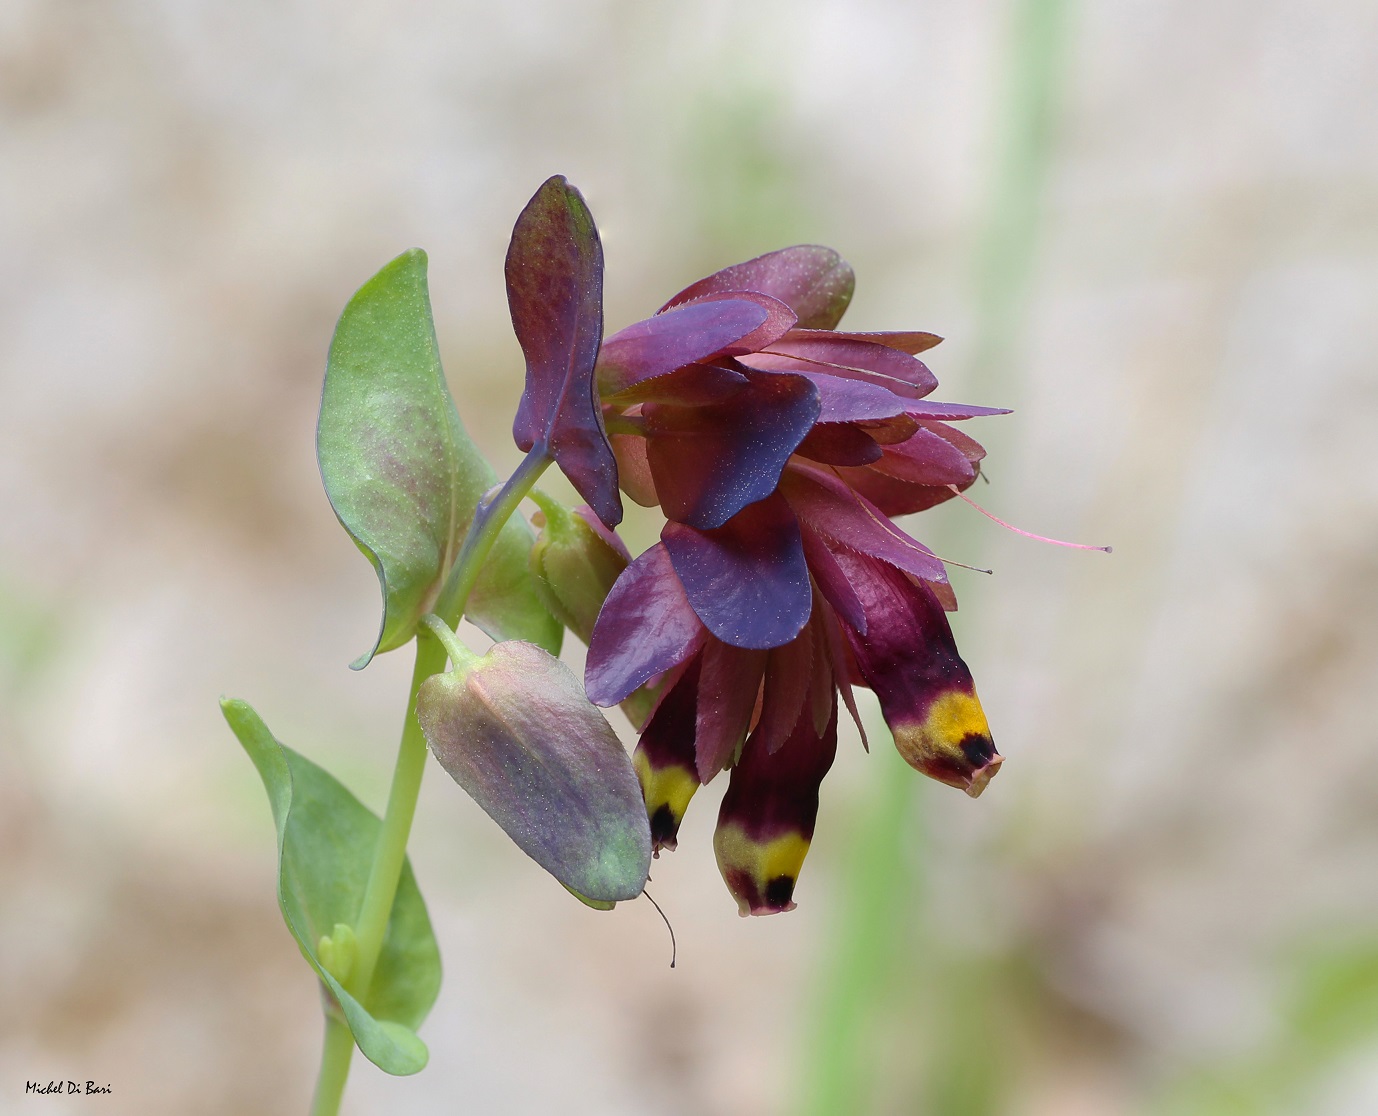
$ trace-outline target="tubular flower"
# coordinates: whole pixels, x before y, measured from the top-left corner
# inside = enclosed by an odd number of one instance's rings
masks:
[[[916,355],[940,341],[929,333],[846,333],[835,330],[854,288],[852,270],[830,249],[801,245],[728,268],[681,291],[657,313],[604,341],[594,372],[623,491],[638,504],[661,507],[667,519],[660,540],[618,576],[590,636],[585,682],[594,703],[611,706],[650,681],[658,696],[634,755],[657,851],[674,848],[680,823],[696,790],[726,768],[731,772],[714,842],[720,870],[743,915],[792,910],[794,885],[812,837],[821,783],[835,756],[839,697],[855,720],[854,683],[873,688],[905,761],[936,779],[978,796],[1001,763],[967,669],[956,649],[944,611],[956,606],[942,561],[892,523],[890,517],[930,507],[974,483],[984,450],[948,422],[1003,411],[924,400],[937,381]]]

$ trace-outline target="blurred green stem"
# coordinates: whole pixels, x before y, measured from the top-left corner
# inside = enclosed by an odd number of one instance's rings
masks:
[[[912,984],[905,977],[917,955],[936,963],[935,943],[917,919],[916,882],[900,852],[905,820],[917,792],[914,774],[873,758],[873,785],[860,812],[868,821],[865,837],[857,843],[847,878],[855,882],[825,968],[816,1019],[804,1056],[800,1111],[812,1116],[868,1112],[868,1090],[876,1078],[873,1037],[891,990]],[[961,392],[979,402],[1013,403],[1016,381],[1011,362],[1032,286],[1043,194],[1054,152],[1059,87],[1067,53],[1070,7],[1068,0],[1012,0],[1007,20],[1008,47],[998,111],[993,172],[975,254],[976,347]],[[926,1109],[935,1116],[965,1116],[996,1111],[1001,1098],[993,1064],[981,1089],[964,1088],[952,1075],[971,1062],[971,1053],[954,1045],[974,1041],[969,1028],[945,1029],[943,1018],[989,1019],[982,1005],[960,1001],[925,1007],[937,1019],[926,1063],[934,1068],[925,1091],[937,1106]],[[927,998],[1000,995],[990,982],[922,980]],[[929,539],[939,552],[979,559],[979,545],[970,527],[962,527],[963,538]],[[962,627],[974,631],[969,608]]]
[[[1023,322],[1032,286],[1043,198],[1054,156],[1061,81],[1069,46],[1070,0],[1012,0],[1008,18],[1007,68],[996,129],[993,173],[976,249],[974,294],[977,313],[973,355],[964,386],[965,394],[980,398],[1012,388],[1015,378],[1007,367]]]
[[[427,628],[417,629],[416,656],[401,739],[387,805],[355,931],[358,945],[355,962],[345,989],[365,1006],[398,886],[427,757],[427,744],[415,714],[418,692],[425,679],[444,670],[448,650]],[[533,449],[495,495],[479,503],[457,558],[438,597],[435,612],[452,629],[457,626],[480,571],[501,530],[552,460],[541,446]],[[338,1111],[354,1045],[340,1038],[329,1017],[313,1116],[333,1116]],[[349,1035],[342,1022],[337,1025]]]
[[[352,1035],[345,1022],[328,1011],[325,1017],[325,1036],[320,1068],[310,1116],[331,1116],[338,1112],[350,1066],[354,1044]]]
[[[904,904],[912,897],[912,890],[898,885],[905,878],[906,866],[898,836],[913,800],[908,779],[913,775],[894,750],[887,730],[868,730],[877,750],[868,760],[881,769],[849,857],[854,866],[842,904],[843,917],[833,957],[818,1004],[809,1041],[811,1071],[800,1108],[808,1116],[870,1111],[869,1087],[874,1078],[865,1050],[875,1048],[869,1025],[872,1006],[883,991],[887,970],[896,954]]]

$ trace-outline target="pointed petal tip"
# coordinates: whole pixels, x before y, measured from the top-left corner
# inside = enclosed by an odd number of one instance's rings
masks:
[[[969,785],[964,788],[967,794],[973,798],[979,797],[991,780],[998,772],[1004,761],[1004,757],[997,754],[994,758],[972,774]]]

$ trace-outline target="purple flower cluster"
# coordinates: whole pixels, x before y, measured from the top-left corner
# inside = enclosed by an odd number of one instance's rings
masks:
[[[597,406],[579,424],[574,470],[554,454],[607,527],[622,517],[617,488],[638,504],[659,507],[666,518],[660,541],[627,565],[611,586],[590,635],[585,682],[589,699],[606,707],[649,689],[654,698],[634,756],[656,848],[674,848],[679,825],[696,790],[725,769],[731,773],[714,840],[720,870],[744,915],[787,910],[813,832],[821,783],[835,756],[839,698],[855,719],[854,685],[874,690],[901,755],[917,770],[976,796],[1001,766],[969,672],[956,649],[945,612],[956,606],[943,563],[891,520],[942,502],[975,482],[984,450],[950,423],[1003,411],[928,400],[938,381],[918,356],[941,339],[925,332],[845,332],[837,328],[854,290],[853,270],[830,248],[797,245],[722,270],[683,289],[653,315],[603,340],[589,381]],[[577,292],[563,296],[569,306],[589,301]]]

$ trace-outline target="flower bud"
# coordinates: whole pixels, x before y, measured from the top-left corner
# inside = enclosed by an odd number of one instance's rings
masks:
[[[571,510],[548,498],[540,495],[537,499],[541,509],[534,521],[541,530],[530,553],[530,568],[535,576],[537,589],[549,611],[587,645],[600,609],[618,576],[630,563],[630,556],[621,540],[604,526],[586,506]]]
[[[564,664],[534,644],[509,640],[445,674],[434,675],[420,687],[416,713],[430,748],[444,768],[527,854],[590,905],[609,904],[641,894],[651,859],[650,832],[639,784],[628,755],[600,710],[588,701],[581,683]]]

